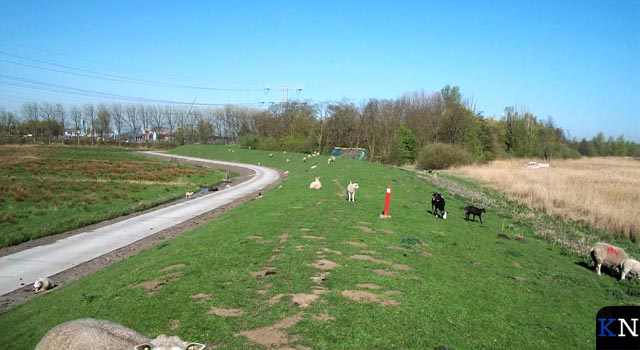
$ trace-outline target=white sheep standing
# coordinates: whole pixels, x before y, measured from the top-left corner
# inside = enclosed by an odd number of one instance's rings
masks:
[[[89,349],[112,350],[201,350],[205,348],[204,344],[183,341],[175,336],[161,335],[154,339],[150,340],[131,329],[109,321],[88,318],[86,319],[79,319],[63,323],[51,329],[40,341],[36,346],[35,350],[84,350]]]
[[[187,199],[191,199],[194,193],[195,192],[186,192],[185,197]]]
[[[312,189],[318,190],[321,189],[322,185],[319,179],[319,177],[316,177],[314,181],[310,183],[309,188]]]
[[[350,184],[347,187],[347,193],[348,197],[347,200],[350,201],[355,201],[355,191],[360,188],[359,187],[358,183],[352,183],[350,180]]]
[[[331,155],[328,159],[328,164],[332,164],[335,163],[336,159],[336,157],[332,155],[332,157]]]
[[[621,280],[624,280],[627,274],[631,273],[639,277],[640,277],[640,262],[636,260],[631,258],[627,258],[624,262],[623,265],[621,277]]]
[[[50,279],[46,277],[41,277],[43,278],[39,278],[34,282],[33,289],[35,293],[37,293],[45,291],[53,288],[56,287],[56,283]]]
[[[599,276],[601,273],[601,265],[604,264],[611,267],[621,267],[625,261],[628,257],[626,253],[622,248],[616,247],[606,243],[600,242],[596,243],[590,251],[590,255],[593,261],[596,266],[595,270]]]

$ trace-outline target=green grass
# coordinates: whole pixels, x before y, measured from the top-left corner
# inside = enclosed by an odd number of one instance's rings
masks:
[[[3,146],[0,150],[0,248],[70,230],[149,208],[184,197],[184,193],[214,184],[222,176],[222,172],[186,165],[178,165],[151,159],[120,148],[106,148],[47,146],[27,146],[23,147]]]
[[[64,286],[0,315],[0,349],[32,349],[47,330],[64,321],[84,317],[106,319],[129,326],[150,337],[164,332],[223,349],[267,349],[239,333],[270,326],[287,317],[300,315],[300,322],[278,330],[289,338],[288,347],[319,349],[431,349],[442,345],[454,349],[593,349],[596,311],[607,305],[636,305],[640,302],[639,281],[618,281],[612,276],[598,276],[586,265],[587,259],[537,236],[534,228],[492,212],[483,217],[484,224],[463,220],[465,199],[447,196],[448,220],[437,219],[429,213],[431,192],[439,190],[410,172],[359,161],[340,159],[330,167],[323,156],[302,164],[302,155],[277,153],[270,159],[267,152],[210,146],[187,146],[175,150],[176,154],[261,164],[290,171],[281,185],[263,194],[263,198],[245,203],[205,225],[86,278]],[[323,257],[339,265],[328,275],[316,300],[304,308],[294,304],[287,294],[311,294],[320,286],[309,278],[322,272],[310,265]],[[367,291],[398,305],[360,302],[344,297],[344,291]],[[380,219],[387,184],[392,186],[390,219]],[[212,307],[244,310],[243,316],[221,317],[208,313]],[[350,180],[360,184],[355,203],[347,203],[344,189]],[[150,281],[167,281],[150,294],[138,284]],[[308,184],[319,175],[324,187],[318,191],[308,190]],[[271,266],[273,273],[263,276],[251,275]],[[388,270],[393,276],[378,275],[375,270]],[[375,284],[379,289],[368,289],[362,284]],[[319,167],[313,171],[309,167],[317,160]],[[194,297],[199,294],[209,295],[207,300]],[[511,239],[497,237],[502,231]]]

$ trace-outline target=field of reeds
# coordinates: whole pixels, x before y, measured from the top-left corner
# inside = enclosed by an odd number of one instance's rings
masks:
[[[223,174],[201,167],[174,164],[151,159],[121,148],[104,148],[29,145],[25,146],[0,146],[0,247],[14,245],[30,240],[63,232],[142,210],[183,197],[186,191],[197,191],[200,187],[213,185]]]
[[[529,168],[525,166],[526,160],[506,160],[496,161],[480,166],[466,166],[452,169],[453,173],[463,174],[487,182],[492,188],[505,192],[508,198],[557,218],[584,222],[588,226],[604,232],[611,238],[628,238],[636,241],[640,240],[640,161],[632,158],[612,158],[585,158],[577,160],[558,160],[552,162],[550,168]]]

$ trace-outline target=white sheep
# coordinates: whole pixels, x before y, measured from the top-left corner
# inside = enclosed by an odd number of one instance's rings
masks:
[[[51,279],[45,277],[37,279],[34,283],[33,288],[33,289],[35,293],[37,293],[45,291],[53,288],[56,287],[56,283],[51,280]]]
[[[335,163],[336,159],[336,157],[332,155],[332,157],[331,155],[328,159],[328,164],[332,164]]]
[[[355,192],[359,187],[358,183],[352,183],[350,180],[350,184],[347,187],[347,193],[348,197],[347,200],[350,201],[355,201]]]
[[[185,197],[187,199],[191,199],[194,193],[195,192],[186,192]]]
[[[35,350],[84,350],[89,349],[112,350],[201,350],[205,348],[204,344],[183,341],[175,336],[160,335],[152,341],[133,330],[112,322],[88,318],[86,319],[79,319],[63,323],[51,329],[40,341],[36,346]]]
[[[631,258],[627,258],[624,262],[623,265],[621,277],[621,280],[624,280],[627,274],[631,273],[639,277],[640,277],[640,262],[636,260]]]
[[[319,179],[319,177],[316,177],[314,181],[310,183],[309,188],[312,189],[318,190],[321,189],[322,185]]]
[[[590,251],[590,255],[593,261],[596,266],[595,270],[599,276],[601,273],[601,265],[604,264],[611,267],[621,267],[624,262],[628,258],[626,252],[622,248],[616,247],[606,243],[600,242],[596,243]]]

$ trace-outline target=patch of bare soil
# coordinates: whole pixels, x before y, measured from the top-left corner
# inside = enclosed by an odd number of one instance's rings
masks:
[[[192,295],[189,297],[193,300],[198,304],[200,304],[204,303],[209,300],[211,296],[209,294],[201,293],[197,293],[199,294]]]
[[[374,303],[379,304],[383,306],[399,306],[400,304],[398,301],[391,299],[386,298],[370,292],[365,291],[347,290],[341,293],[344,298],[350,299],[357,302],[364,303]]]
[[[237,317],[245,315],[245,311],[241,309],[226,309],[222,308],[212,307],[209,311],[210,314],[213,314],[220,317]]]
[[[332,261],[324,259],[321,259],[310,265],[313,267],[322,270],[331,270],[335,269],[338,265],[338,264]]]
[[[260,190],[237,199],[232,202],[177,225],[154,234],[136,242],[50,277],[59,286],[52,290],[36,294],[32,290],[32,281],[25,281],[25,286],[10,293],[0,296],[0,313],[36,297],[52,292],[68,283],[72,282],[139,253],[161,243],[169,240],[204,224],[216,218],[237,206],[253,199],[260,193],[276,186],[281,183],[285,176],[281,171],[280,176],[276,182]],[[154,208],[103,222],[64,233],[34,240],[16,246],[0,248],[0,256],[4,256],[35,247],[50,244],[62,239],[84,232],[125,220],[155,210],[166,207],[176,203],[168,203]],[[249,180],[252,176],[251,171],[244,168],[228,166],[223,168],[240,175],[232,179],[233,184],[237,184]],[[200,162],[190,162],[200,166],[222,168],[221,166]],[[39,277],[35,275],[34,280]]]
[[[300,338],[297,336],[288,336],[280,330],[290,328],[294,326],[302,320],[303,312],[289,317],[285,318],[277,322],[272,326],[260,328],[253,330],[240,332],[239,335],[244,336],[253,342],[265,346],[274,346],[279,347],[296,341]]]

